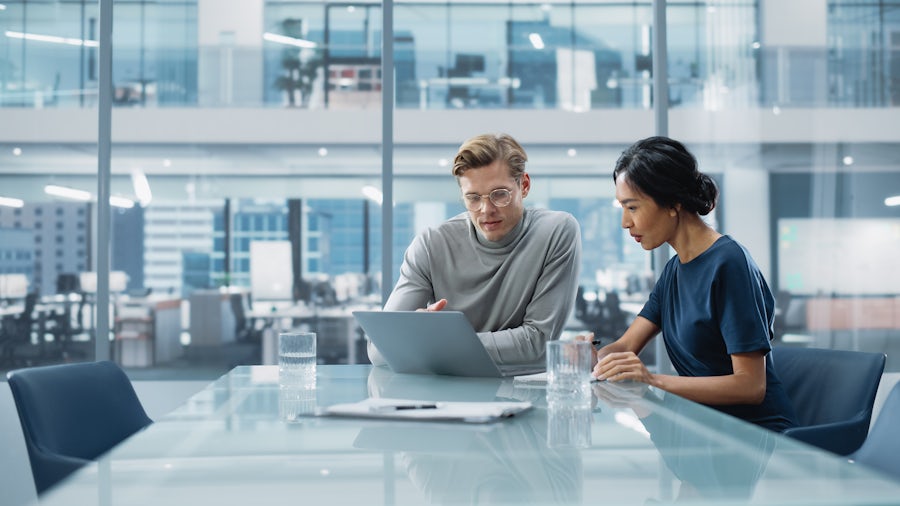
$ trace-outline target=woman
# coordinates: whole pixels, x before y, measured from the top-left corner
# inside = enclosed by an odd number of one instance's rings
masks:
[[[793,408],[774,371],[770,354],[774,305],[774,298],[759,269],[745,248],[728,236],[720,234],[702,220],[716,205],[718,190],[710,177],[698,171],[696,159],[680,142],[664,137],[652,137],[637,142],[621,154],[614,171],[616,197],[623,207],[622,225],[646,251],[667,243],[678,253],[668,261],[644,308],[621,337],[598,351],[598,361],[592,373],[599,379],[615,381],[632,380],[648,384],[779,432],[796,425]],[[661,330],[677,376],[650,373],[637,355]]]

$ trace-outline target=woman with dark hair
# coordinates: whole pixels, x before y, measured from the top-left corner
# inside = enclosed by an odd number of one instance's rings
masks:
[[[633,380],[648,384],[779,432],[796,425],[793,408],[775,372],[769,352],[774,312],[774,298],[762,274],[746,249],[730,237],[719,233],[701,219],[716,207],[718,190],[712,179],[698,170],[696,159],[680,142],[664,137],[651,137],[637,142],[622,153],[613,172],[617,199],[623,208],[622,225],[646,251],[668,243],[677,253],[667,263],[647,302],[632,324],[618,340],[600,349],[593,374],[599,379],[612,381]],[[660,330],[677,376],[650,373],[637,355]]]

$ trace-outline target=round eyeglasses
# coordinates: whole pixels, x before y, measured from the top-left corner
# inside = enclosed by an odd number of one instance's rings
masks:
[[[485,195],[470,193],[463,195],[463,201],[466,208],[470,211],[477,211],[481,209],[484,201],[489,199],[492,204],[497,207],[506,207],[512,202],[512,191],[504,188],[498,188]]]

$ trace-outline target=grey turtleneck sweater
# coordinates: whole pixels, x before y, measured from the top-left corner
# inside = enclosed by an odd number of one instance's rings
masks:
[[[489,241],[481,236],[465,212],[418,235],[406,251],[398,282],[383,309],[397,311],[418,309],[443,298],[449,302],[444,309],[462,311],[471,323],[488,352],[498,365],[519,364],[543,365],[546,341],[559,338],[574,304],[581,256],[580,230],[574,217],[563,212],[531,208],[525,210],[521,222],[500,241]],[[370,341],[369,356],[373,364],[382,365],[384,360]]]

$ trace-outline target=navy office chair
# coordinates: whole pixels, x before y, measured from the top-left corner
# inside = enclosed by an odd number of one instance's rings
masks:
[[[866,438],[872,414],[874,401],[887,358],[883,353],[875,353],[828,349],[777,347],[772,350],[775,370],[795,408],[799,426],[786,430],[785,435],[841,455],[847,455],[858,449]]]
[[[152,423],[143,408],[127,376],[116,364],[106,361],[55,365],[16,370],[8,373],[8,381],[17,409],[29,457],[36,488],[39,495],[82,466],[95,459],[134,433]]]
[[[900,382],[894,386],[882,407],[871,430],[862,446],[850,457],[855,461],[866,466],[876,469],[890,475],[896,479],[900,480]]]

